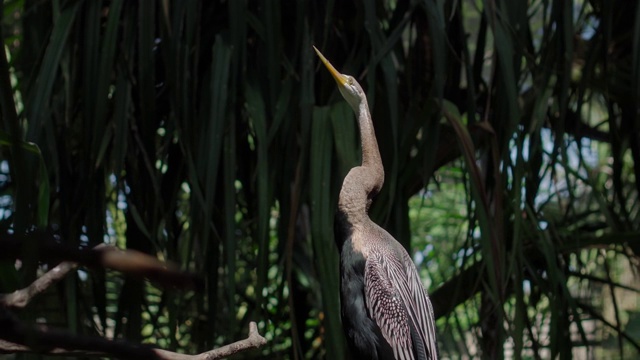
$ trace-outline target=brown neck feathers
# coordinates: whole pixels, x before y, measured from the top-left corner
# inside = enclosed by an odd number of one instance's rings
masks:
[[[339,210],[345,214],[349,222],[354,225],[368,218],[367,212],[372,199],[380,190],[384,182],[384,171],[378,147],[374,128],[366,99],[362,99],[356,112],[360,131],[362,151],[362,165],[351,169],[344,179],[339,199]]]

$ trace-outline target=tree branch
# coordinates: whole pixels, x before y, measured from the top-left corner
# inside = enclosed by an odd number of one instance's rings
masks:
[[[0,308],[0,353],[31,353],[35,352],[44,354],[57,355],[90,356],[112,357],[128,359],[191,360],[214,360],[251,349],[258,349],[267,343],[266,339],[260,335],[255,322],[249,324],[250,330],[247,338],[204,353],[194,355],[182,354],[141,344],[136,344],[120,340],[116,341],[98,337],[73,334],[64,330],[47,328],[42,326],[34,327],[25,326],[5,309]]]
[[[68,261],[92,268],[106,268],[118,271],[132,276],[143,277],[167,287],[199,289],[203,287],[201,278],[194,274],[180,270],[175,264],[161,261],[155,257],[135,250],[123,250],[116,247],[102,244],[90,249],[81,249],[62,243],[54,241],[45,233],[37,233],[20,236],[5,233],[0,244],[0,259],[15,259],[22,258],[23,254],[22,246],[26,236],[35,236],[39,246],[33,250],[37,251],[36,258],[41,261]]]
[[[0,294],[0,306],[12,308],[24,308],[31,300],[34,297],[45,291],[48,287],[61,280],[71,271],[77,268],[77,264],[73,262],[62,262],[36,280],[27,287],[13,292],[9,294]]]
[[[32,299],[60,280],[77,267],[79,263],[93,267],[111,268],[125,273],[147,277],[163,283],[175,286],[186,280],[195,285],[195,276],[175,269],[153,257],[136,251],[122,250],[102,244],[90,250],[82,250],[72,249],[58,243],[49,243],[46,248],[51,252],[40,251],[40,257],[46,257],[72,259],[77,261],[63,261],[25,288],[6,294],[0,294],[0,353],[31,353],[35,352],[53,355],[82,356],[107,356],[127,359],[196,360],[213,360],[232,355],[253,348],[260,348],[268,341],[260,335],[255,322],[249,324],[249,334],[247,338],[211,351],[195,355],[182,354],[124,341],[116,341],[94,336],[78,335],[59,329],[52,329],[45,326],[30,326],[23,324],[7,308],[25,308]],[[12,241],[0,242],[0,248],[17,255],[21,255],[17,249],[20,242],[16,239]]]
[[[201,354],[195,355],[187,355],[179,354],[160,349],[156,350],[161,359],[166,360],[187,360],[191,359],[206,360],[213,360],[225,357],[250,349],[258,349],[267,343],[267,340],[259,334],[256,322],[250,322],[249,327],[249,333],[247,338]]]

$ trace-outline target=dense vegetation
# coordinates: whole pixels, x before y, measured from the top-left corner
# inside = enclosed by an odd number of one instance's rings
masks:
[[[0,232],[20,234],[46,229],[68,244],[87,248],[105,242],[151,254],[203,276],[204,290],[181,292],[108,271],[81,269],[18,315],[26,321],[39,320],[74,332],[139,341],[193,354],[245,337],[249,321],[255,321],[270,344],[246,357],[303,359],[346,356],[339,314],[337,252],[333,240],[333,215],[342,178],[358,160],[358,136],[353,116],[327,72],[319,66],[311,45],[317,46],[341,71],[355,75],[367,92],[386,172],[386,182],[371,211],[371,217],[391,232],[413,254],[436,307],[442,355],[531,358],[635,356],[640,350],[640,309],[635,278],[640,252],[640,121],[640,6],[629,0],[521,1],[431,0],[297,1],[146,1],[4,0],[2,31],[7,61],[0,63],[0,105],[2,112],[0,180]],[[4,258],[0,270],[0,292],[9,292],[32,281],[37,269]],[[33,242],[24,247],[27,253],[39,245]]]

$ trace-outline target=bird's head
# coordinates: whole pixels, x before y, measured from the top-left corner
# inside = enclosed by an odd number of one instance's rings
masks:
[[[336,81],[340,92],[344,98],[357,113],[360,104],[364,101],[366,101],[366,96],[362,88],[352,76],[343,74],[337,71],[332,65],[314,45],[314,49],[322,61]]]

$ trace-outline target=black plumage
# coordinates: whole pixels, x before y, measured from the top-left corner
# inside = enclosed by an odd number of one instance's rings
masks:
[[[316,50],[318,54],[335,79],[343,96],[357,114],[362,146],[362,164],[350,170],[343,182],[340,195],[334,230],[340,255],[342,322],[352,355],[357,359],[438,359],[433,310],[426,292],[422,285],[415,266],[405,249],[388,233],[369,218],[368,210],[372,200],[382,187],[384,180],[384,171],[365,94],[353,77],[341,74]]]

